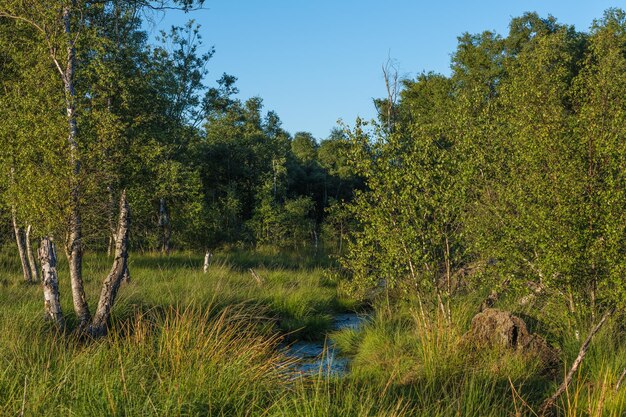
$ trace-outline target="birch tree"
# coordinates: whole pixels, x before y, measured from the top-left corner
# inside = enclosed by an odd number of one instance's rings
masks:
[[[54,170],[39,175],[42,185],[30,194],[21,193],[32,201],[30,206],[37,206],[36,202],[52,203],[57,212],[57,216],[46,216],[44,221],[46,228],[65,238],[64,247],[68,261],[73,303],[80,330],[87,329],[91,316],[88,306],[83,283],[82,264],[84,247],[83,236],[83,216],[86,192],[85,185],[93,172],[92,167],[82,165],[90,160],[88,136],[80,129],[84,114],[81,100],[89,90],[76,83],[83,77],[82,71],[90,56],[97,55],[98,37],[97,22],[92,13],[118,2],[93,2],[86,0],[64,0],[53,5],[37,1],[5,1],[0,4],[0,20],[11,22],[6,24],[28,28],[12,32],[12,36],[27,34],[29,40],[19,41],[23,43],[32,42],[37,52],[45,52],[41,54],[29,53],[23,48],[16,48],[14,56],[24,55],[37,63],[37,67],[48,68],[43,74],[55,76],[46,78],[45,88],[38,92],[42,84],[34,84],[32,80],[41,80],[40,76],[21,80],[30,94],[26,102],[36,101],[46,89],[56,92],[47,96],[52,106],[35,108],[47,99],[40,99],[21,120],[38,112],[48,115],[64,114],[64,123],[54,117],[42,126],[55,126],[45,136],[54,136],[63,130],[64,144],[55,139],[51,144],[37,139],[29,149],[32,159],[24,161],[25,171],[34,172],[39,159],[62,156],[55,161],[49,161]],[[123,4],[133,3],[138,7],[165,7],[166,3],[137,2],[119,2]],[[61,188],[53,184],[63,179],[68,186],[60,193],[50,193],[49,190]],[[195,2],[185,1],[172,3],[186,9],[191,8]],[[14,100],[20,93],[19,87],[11,90]],[[65,173],[60,177],[55,177],[54,171]],[[102,315],[98,314],[97,324],[102,323]],[[16,177],[23,173],[15,167]],[[77,60],[78,55],[85,59],[79,64]],[[43,209],[31,208],[30,213]],[[114,297],[109,297],[111,305]],[[30,180],[36,175],[26,177]]]

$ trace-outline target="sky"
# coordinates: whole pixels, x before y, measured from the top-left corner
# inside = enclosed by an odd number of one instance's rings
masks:
[[[147,30],[153,36],[161,30],[193,19],[202,26],[200,30],[206,49],[213,45],[216,51],[208,66],[207,85],[214,86],[223,72],[236,76],[241,100],[257,95],[263,99],[265,110],[274,110],[283,122],[283,128],[291,133],[308,130],[318,139],[326,138],[339,119],[352,126],[357,116],[367,120],[376,117],[372,99],[387,95],[381,68],[390,57],[395,61],[401,76],[411,78],[426,70],[449,75],[451,54],[455,51],[458,36],[465,32],[474,33],[490,30],[506,36],[510,19],[535,10],[542,18],[552,14],[561,23],[574,25],[578,31],[587,31],[594,18],[600,18],[605,10],[611,7],[626,7],[626,0],[549,0],[537,1],[515,0],[441,0],[437,1],[397,0],[205,0],[204,9],[187,13],[172,11],[154,16]]]

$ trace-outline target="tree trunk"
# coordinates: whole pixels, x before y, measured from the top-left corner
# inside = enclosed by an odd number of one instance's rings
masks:
[[[452,276],[451,272],[450,249],[449,240],[447,235],[445,235],[445,241],[446,247],[444,255],[445,260],[446,274],[446,288],[447,296],[450,297],[452,288],[451,278]]]
[[[171,251],[171,226],[169,222],[165,227],[164,232],[164,251],[167,256],[169,256]]]
[[[112,255],[113,249],[115,245],[114,239],[112,235],[109,235],[107,249],[107,257],[109,257]]]
[[[131,282],[131,278],[129,270],[128,265],[126,265],[126,269],[125,270],[122,278],[122,282],[129,283]]]
[[[30,269],[31,275],[31,279],[35,282],[39,282],[40,278],[39,277],[38,269],[33,252],[30,237],[30,233],[32,229],[31,225],[28,225],[25,236],[26,246],[26,250]]]
[[[118,290],[123,279],[128,273],[128,239],[130,220],[130,211],[126,197],[126,192],[123,190],[120,200],[120,205],[119,220],[116,237],[116,242],[115,255],[112,268],[107,277],[103,283],[97,310],[94,316],[89,330],[89,334],[96,338],[106,334],[111,312]]]
[[[212,257],[212,254],[208,251],[206,251],[204,259],[203,272],[206,274],[208,271],[210,258]]]
[[[115,236],[116,232],[115,217],[115,200],[112,187],[109,185],[107,187],[109,203],[108,218],[109,231],[109,235],[107,251],[107,256],[111,256],[115,247]]]
[[[66,114],[69,132],[68,136],[69,154],[73,171],[70,182],[70,210],[69,229],[66,242],[66,254],[69,266],[73,303],[79,323],[79,328],[84,328],[88,323],[90,315],[85,295],[82,276],[82,228],[80,208],[80,188],[79,177],[81,165],[78,146],[78,131],[76,111],[76,97],[74,85],[74,78],[76,54],[74,42],[75,36],[71,28],[72,16],[71,8],[76,6],[77,1],[73,0],[71,4],[64,7],[62,16],[64,27],[64,33],[67,38],[67,62],[64,70],[57,62],[61,73],[64,85],[66,109]]]
[[[340,227],[339,246],[339,255],[340,255],[344,254],[342,253],[343,241],[344,231],[343,222]]]
[[[161,229],[161,236],[162,240],[161,245],[161,252],[169,255],[170,251],[170,246],[171,230],[170,223],[169,214],[166,202],[164,198],[161,198],[159,202],[159,219],[158,224]]]
[[[27,259],[26,255],[25,244],[23,236],[22,229],[18,227],[15,209],[12,212],[12,219],[16,242],[21,263],[23,274],[24,281],[28,283],[32,282],[32,278]]]
[[[72,221],[71,230],[69,234],[66,250],[66,255],[68,260],[72,293],[72,298],[74,307],[79,323],[79,328],[85,328],[89,322],[90,314],[86,299],[82,276],[82,251],[80,239],[81,232],[80,227],[73,224],[80,221],[80,217],[72,215]]]
[[[55,322],[59,327],[63,327],[64,321],[59,299],[58,278],[56,267],[56,251],[53,243],[48,237],[44,237],[41,242],[38,254],[41,263],[42,271],[42,277],[44,300],[44,309],[47,318]]]

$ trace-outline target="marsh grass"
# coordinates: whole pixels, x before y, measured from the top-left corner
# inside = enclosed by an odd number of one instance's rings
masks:
[[[474,349],[463,340],[478,304],[470,296],[452,305],[452,319],[450,323],[434,310],[424,313],[417,298],[398,303],[394,307],[380,306],[368,324],[361,330],[345,329],[330,335],[341,350],[352,356],[350,379],[374,384],[385,380],[390,387],[410,389],[404,397],[411,399],[412,415],[455,416],[534,416],[543,400],[553,393],[577,354],[581,342],[575,340],[574,329],[584,328],[585,323],[581,321],[571,326],[563,325],[560,329],[550,324],[544,314],[550,312],[550,320],[566,322],[566,317],[554,317],[552,306],[545,305],[539,310],[531,310],[515,312],[532,323],[535,331],[551,329],[552,343],[560,352],[563,368],[548,373],[539,360],[521,352],[498,349]],[[605,416],[616,417],[626,415],[626,389],[614,393],[615,384],[626,363],[626,347],[623,330],[615,320],[597,336],[588,355],[574,382],[558,403],[555,416]],[[505,304],[501,307],[514,311],[515,304]]]
[[[462,341],[478,303],[472,296],[462,297],[452,304],[451,323],[413,298],[376,307],[363,327],[331,333],[331,338],[352,360],[349,374],[340,378],[323,371],[308,377],[294,377],[293,360],[283,349],[290,340],[320,337],[330,330],[332,314],[360,308],[356,302],[339,295],[335,282],[325,277],[323,263],[308,259],[297,269],[299,253],[283,254],[270,263],[271,251],[248,253],[238,251],[217,253],[207,274],[201,272],[202,256],[183,253],[165,257],[149,254],[131,256],[132,281],[121,289],[108,337],[95,341],[77,340],[71,333],[61,334],[43,320],[41,287],[21,283],[18,263],[11,256],[0,256],[0,415],[149,416],[472,416],[480,417],[533,416],[540,403],[562,380],[562,371],[550,376],[544,374],[538,362],[519,353],[486,349],[475,351]],[[573,384],[556,405],[558,417],[614,417],[626,415],[626,388],[615,394],[614,386],[626,362],[626,346],[623,329],[616,320],[599,333]],[[548,336],[549,342],[560,349],[564,369],[574,360],[580,343],[572,335],[576,329],[586,329],[590,322],[559,317],[559,308],[548,303],[515,313],[523,316],[532,329]],[[94,306],[101,281],[111,262],[104,256],[89,255],[84,266],[90,305]],[[65,263],[60,264],[62,303],[71,329],[74,320]],[[264,280],[260,286],[248,270],[252,267]],[[515,309],[504,300],[503,308]]]
[[[190,307],[184,309],[174,308],[139,313],[125,321],[115,323],[108,337],[99,341],[87,343],[34,324],[12,331],[12,344],[3,343],[1,351],[5,362],[0,398],[2,415],[17,415],[23,406],[27,415],[243,415],[249,404],[268,407],[272,392],[285,384],[289,360],[277,348],[280,339],[259,333],[255,311],[246,306],[233,306],[222,309]]]
[[[295,395],[292,369],[294,359],[284,355],[285,338],[321,337],[330,327],[332,314],[357,306],[354,302],[337,297],[335,287],[324,280],[321,267],[302,268],[296,271],[276,263],[270,267],[263,266],[264,262],[254,262],[257,273],[263,277],[262,285],[257,284],[247,269],[235,263],[242,255],[217,254],[207,274],[201,273],[202,257],[184,253],[166,257],[150,254],[133,256],[131,263],[132,282],[123,286],[115,307],[109,335],[104,339],[92,342],[76,339],[71,332],[64,334],[58,332],[43,320],[42,297],[39,285],[28,285],[20,282],[19,265],[9,256],[2,257],[0,309],[0,415],[30,415],[262,415],[269,410],[290,409],[284,395]],[[111,261],[104,256],[87,255],[84,273],[87,293],[92,307],[96,302],[102,277],[107,273]],[[70,330],[74,324],[66,265],[61,258],[59,268],[62,302]],[[246,266],[267,255],[247,254]]]

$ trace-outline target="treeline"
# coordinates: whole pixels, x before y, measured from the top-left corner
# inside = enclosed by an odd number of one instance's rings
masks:
[[[428,73],[403,83],[398,102],[391,87],[389,99],[377,102],[382,120],[373,126],[358,122],[351,135],[355,148],[355,167],[366,180],[367,188],[349,207],[360,227],[353,234],[343,265],[352,278],[352,289],[363,296],[383,284],[389,288],[419,292],[445,312],[447,301],[459,290],[478,283],[483,288],[493,288],[492,300],[506,288],[533,294],[544,293],[561,300],[571,313],[595,314],[623,304],[626,287],[626,13],[613,8],[593,23],[588,33],[532,13],[513,19],[507,37],[490,32],[461,36],[452,60],[451,76]]]
[[[40,2],[3,1],[0,7],[0,149],[2,217],[8,227],[12,216],[20,232],[31,224],[33,238],[51,235],[70,248],[113,251],[119,200],[122,190],[126,190],[132,212],[131,247],[136,250],[209,249],[226,244],[267,244],[294,248],[317,245],[340,247],[346,230],[345,219],[332,207],[350,199],[362,181],[349,169],[345,151],[351,144],[339,129],[320,142],[304,131],[292,136],[281,128],[280,118],[273,112],[264,113],[261,98],[237,99],[236,77],[224,74],[213,88],[205,84],[213,50],[204,51],[196,23],[162,32],[155,44],[150,43],[141,18],[145,10],[175,7],[190,11],[202,2],[91,1],[65,2],[51,8]]]
[[[344,254],[340,260],[354,291],[361,296],[380,286],[412,289],[429,296],[444,312],[446,301],[472,277],[495,290],[510,287],[561,296],[569,309],[594,312],[615,306],[624,299],[626,262],[626,16],[622,10],[610,9],[586,33],[532,13],[513,19],[507,37],[490,32],[460,36],[450,76],[427,73],[396,86],[393,74],[386,73],[389,97],[376,101],[380,119],[372,125],[359,120],[351,131],[335,130],[321,143],[307,133],[288,134],[274,112],[263,113],[261,98],[237,99],[236,77],[224,74],[211,89],[204,84],[212,52],[201,53],[201,39],[194,23],[161,34],[160,43],[152,45],[142,27],[142,10],[177,7],[190,11],[198,2],[100,1],[63,1],[55,8],[38,1],[3,1],[0,5],[0,196],[5,224],[12,222],[19,243],[27,227],[35,238],[50,236],[64,245],[73,284],[81,282],[81,260],[84,249],[113,251],[119,233],[116,219],[125,189],[132,216],[130,247],[136,250],[208,249],[227,244],[265,244],[294,248],[321,243]]]

